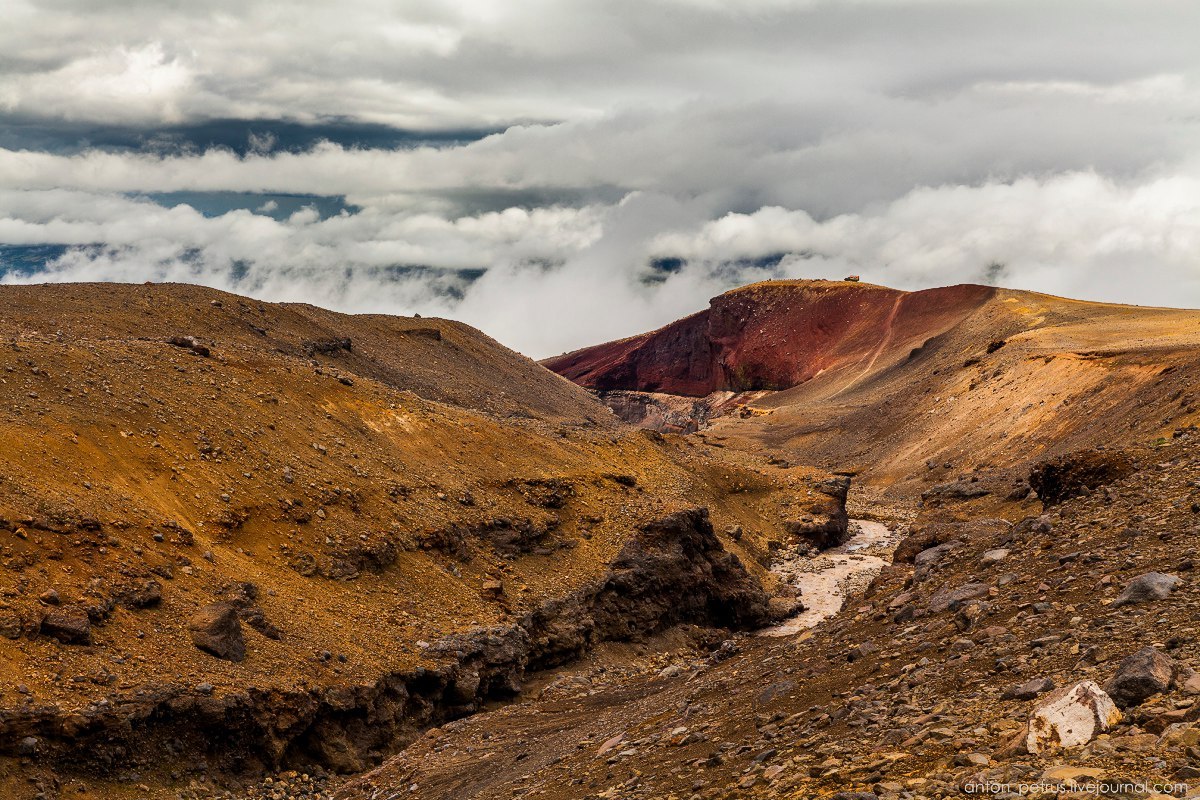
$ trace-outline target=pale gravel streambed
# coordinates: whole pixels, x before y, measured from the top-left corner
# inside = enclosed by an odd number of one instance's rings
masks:
[[[901,536],[881,523],[864,520],[850,520],[851,537],[844,543],[812,558],[795,551],[772,566],[772,570],[798,590],[805,610],[780,624],[761,631],[760,635],[781,637],[796,634],[812,627],[841,610],[848,599],[864,592],[870,583],[890,561]]]

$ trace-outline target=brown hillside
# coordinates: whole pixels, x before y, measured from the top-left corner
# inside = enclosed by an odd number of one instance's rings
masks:
[[[954,483],[979,472],[1025,466],[1051,455],[1100,445],[1123,446],[1165,439],[1199,421],[1200,312],[1079,302],[1032,293],[999,290],[992,299],[944,333],[877,359],[870,370],[833,372],[787,390],[753,399],[751,406],[765,413],[741,421],[717,420],[710,435],[725,436],[754,451],[782,451],[806,462],[858,472],[861,480],[910,492],[938,483]]]
[[[260,303],[194,286],[100,286],[3,287],[0,296],[0,797],[33,797],[39,780],[71,786],[70,797],[171,797],[191,782],[233,787],[280,767],[352,771],[372,765],[430,724],[516,692],[525,672],[571,660],[601,640],[635,638],[676,622],[745,626],[767,618],[768,549],[792,530],[836,524],[844,485],[822,488],[823,474],[717,458],[686,440],[622,428],[589,394],[461,324],[437,320],[347,316],[303,306]],[[192,632],[199,611],[216,602],[242,630],[244,660],[226,660],[197,648]],[[616,586],[647,586],[634,608]]]
[[[1195,622],[1200,606],[1195,573],[1200,526],[1197,382],[1200,378],[1200,312],[1087,303],[1024,292],[996,290],[946,325],[906,325],[892,336],[869,320],[838,322],[858,353],[777,391],[713,392],[705,398],[644,391],[650,362],[683,375],[698,352],[698,376],[711,364],[686,336],[647,360],[648,349],[697,326],[698,314],[660,331],[576,354],[573,369],[594,357],[584,382],[627,374],[600,393],[620,415],[659,429],[701,427],[693,438],[729,459],[769,455],[773,464],[814,463],[855,473],[857,510],[881,515],[898,532],[898,546],[870,581],[811,629],[792,629],[783,636],[736,635],[714,652],[678,645],[659,655],[614,649],[565,670],[527,701],[444,727],[334,793],[338,800],[363,800],[398,790],[413,798],[628,798],[916,800],[964,796],[1195,796],[1200,767],[1200,646]],[[824,348],[818,327],[804,317],[792,331],[746,330],[731,337],[737,343],[767,336],[813,338],[807,354]],[[1085,694],[1109,704],[1096,725],[1082,705],[1062,705]],[[762,294],[775,309],[789,291],[809,298],[805,284],[782,284]],[[825,555],[799,562],[798,582],[826,568]],[[739,303],[736,292],[714,300],[712,309]],[[847,551],[844,564],[863,563],[863,551]],[[798,563],[779,553],[776,570]],[[861,297],[862,288],[846,285],[846,297]]]
[[[1050,454],[1103,444],[1131,444],[1166,437],[1197,420],[1196,380],[1200,365],[1200,312],[1080,302],[1033,293],[966,286],[909,293],[848,282],[780,281],[754,285],[716,297],[708,310],[651,333],[552,359],[546,365],[604,395],[626,419],[662,429],[687,429],[680,409],[697,408],[708,441],[857,473],[869,485],[893,485],[909,495],[937,482],[954,482],[981,469],[1008,468]],[[655,395],[633,398],[625,390],[692,395],[715,392],[701,404]],[[715,390],[747,390],[738,398]]]

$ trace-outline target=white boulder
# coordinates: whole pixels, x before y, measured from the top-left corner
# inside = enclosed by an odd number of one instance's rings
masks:
[[[1083,681],[1047,694],[1032,714],[1023,735],[1024,749],[1030,753],[1041,753],[1063,747],[1072,747],[1087,744],[1097,735],[1109,730],[1121,720],[1121,713],[1111,698],[1094,681]]]

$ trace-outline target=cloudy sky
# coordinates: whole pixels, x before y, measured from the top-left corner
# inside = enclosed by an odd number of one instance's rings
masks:
[[[450,316],[466,321],[535,358],[651,328],[699,308],[724,288],[767,277],[841,277],[848,273],[903,289],[976,281],[1117,302],[1200,307],[1200,5],[1190,0],[511,0],[288,0],[4,0],[0,13],[0,282],[176,280],[201,283],[267,299],[311,302],[342,310]]]

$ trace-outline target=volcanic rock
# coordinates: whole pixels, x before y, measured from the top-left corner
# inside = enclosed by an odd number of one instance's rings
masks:
[[[934,613],[939,613],[947,610],[956,611],[968,601],[988,596],[991,590],[989,584],[979,583],[969,583],[953,589],[940,592],[931,597],[928,603],[929,610]]]
[[[1152,695],[1167,691],[1172,683],[1176,668],[1175,661],[1152,646],[1147,646],[1130,655],[1121,662],[1112,678],[1105,686],[1105,690],[1120,707],[1127,708],[1141,703]]]
[[[20,615],[8,609],[0,609],[0,635],[8,639],[17,639],[21,637],[24,629],[24,621]]]
[[[919,553],[935,546],[954,541],[966,542],[1007,531],[1013,526],[1005,520],[984,518],[958,522],[945,522],[939,521],[914,527],[907,537],[901,541],[893,555],[893,560],[898,563],[911,563]]]
[[[955,543],[947,542],[921,551],[913,560],[914,567],[913,574],[913,581],[918,582],[925,580],[941,561],[955,549]]]
[[[1123,606],[1167,599],[1181,581],[1177,576],[1156,572],[1150,572],[1134,578],[1112,604],[1114,608]]]
[[[189,620],[188,627],[191,638],[196,647],[218,658],[236,662],[245,660],[245,644],[238,609],[234,604],[226,601],[220,601],[202,607]]]
[[[1056,686],[1051,678],[1035,678],[1023,683],[1011,686],[1001,694],[1001,699],[1031,700],[1044,693],[1053,690]]]
[[[211,355],[210,349],[201,343],[193,336],[174,336],[167,339],[168,343],[178,347],[190,350],[197,355],[206,358]]]
[[[91,644],[91,620],[83,609],[68,607],[64,608],[47,613],[42,619],[40,627],[41,633],[54,638],[65,644]]]

